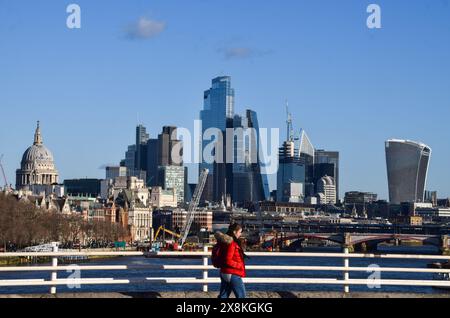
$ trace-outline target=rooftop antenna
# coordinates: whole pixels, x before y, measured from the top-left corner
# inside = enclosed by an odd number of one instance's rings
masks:
[[[286,100],[286,104],[287,122],[287,135],[288,141],[291,141],[291,143],[294,139],[294,135],[293,124],[292,115],[289,111],[289,107],[288,100]]]

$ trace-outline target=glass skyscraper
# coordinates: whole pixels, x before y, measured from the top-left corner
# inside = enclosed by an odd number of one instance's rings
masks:
[[[264,200],[265,200],[269,199],[270,195],[270,191],[268,178],[267,174],[262,174],[261,162],[264,158],[259,157],[260,153],[258,147],[258,161],[256,169],[257,173],[257,177],[260,178],[263,190],[263,196]],[[259,128],[259,124],[256,112],[251,110],[247,110],[247,117],[249,122],[249,126],[255,129],[257,133],[257,138],[260,138]]]
[[[424,198],[428,169],[432,151],[431,148],[424,144],[406,140],[399,140],[393,139],[386,142],[386,156],[389,191],[390,203],[395,204],[399,204],[405,202],[423,202]]]
[[[212,79],[212,87],[204,92],[204,107],[200,114],[200,119],[202,122],[202,135],[204,135],[205,131],[211,128],[225,132],[227,127],[227,119],[233,119],[234,115],[234,110],[235,94],[234,90],[231,86],[231,78],[227,76],[223,76]],[[213,201],[213,189],[214,164],[206,163],[202,155],[202,161],[198,170],[209,169],[210,173],[205,188],[203,198],[204,200]],[[212,141],[202,141],[202,145],[201,149],[202,153],[205,148]]]
[[[232,199],[236,202],[258,202],[266,200],[270,196],[267,174],[262,174],[261,167],[261,161],[259,150],[259,125],[256,112],[247,109],[245,117],[235,116],[234,121],[234,125],[235,131],[242,128],[243,135],[233,139],[235,152],[234,155],[234,162],[232,166],[232,176],[233,180]],[[238,160],[238,156],[242,157]]]
[[[314,195],[314,173],[315,153],[315,149],[304,129],[302,129],[300,134],[300,138],[294,142],[298,145],[295,146],[296,156],[298,150],[298,155],[300,159],[304,165],[305,170],[304,193],[306,197]]]
[[[204,92],[204,108],[201,114],[201,119],[206,121],[206,127],[210,128],[211,127],[218,128],[222,130],[226,129],[226,118],[234,118],[234,108],[235,94],[234,90],[231,86],[231,77],[227,76],[219,77],[212,80],[212,87]]]

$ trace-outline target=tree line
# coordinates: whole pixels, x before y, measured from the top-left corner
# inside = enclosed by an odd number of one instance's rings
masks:
[[[117,224],[104,221],[87,221],[80,215],[74,214],[64,215],[55,211],[40,209],[30,202],[18,200],[15,196],[0,193],[0,247],[7,251],[12,251],[19,250],[25,247],[46,244],[53,242],[60,242],[60,247],[72,248],[79,245],[83,245],[87,247],[107,247],[111,243],[122,239],[129,236],[128,230]]]

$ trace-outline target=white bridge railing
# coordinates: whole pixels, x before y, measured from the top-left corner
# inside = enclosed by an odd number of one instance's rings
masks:
[[[220,278],[209,277],[209,272],[218,270],[209,264],[210,253],[206,247],[203,252],[167,252],[149,253],[153,256],[163,257],[197,257],[203,261],[198,265],[114,265],[99,266],[85,265],[74,265],[62,266],[58,265],[58,258],[64,257],[115,256],[131,257],[136,256],[147,256],[144,252],[58,252],[56,245],[53,252],[17,253],[0,253],[0,258],[25,257],[52,257],[52,266],[10,266],[0,267],[0,272],[51,272],[50,280],[41,279],[25,280],[21,279],[7,280],[0,280],[0,287],[50,286],[50,293],[55,294],[57,286],[108,285],[137,284],[170,284],[199,285],[203,286],[203,291],[207,293],[209,284],[220,284]],[[381,273],[389,272],[396,273],[417,273],[450,274],[450,269],[418,268],[383,267],[372,268],[366,267],[352,267],[349,262],[353,259],[412,259],[450,261],[450,256],[424,255],[370,254],[350,254],[347,248],[343,253],[269,253],[265,252],[247,253],[252,257],[278,257],[319,258],[342,259],[344,266],[261,266],[257,265],[247,266],[247,271],[266,271],[271,272],[278,271],[282,272],[295,271],[324,271],[340,273],[337,278],[281,278],[251,277],[244,279],[245,284],[312,285],[342,285],[345,293],[350,293],[350,286],[360,285],[393,286],[408,286],[441,287],[450,288],[450,280],[433,280],[377,279],[350,279],[350,272]],[[144,277],[140,279],[100,278],[83,278],[57,279],[57,273],[64,271],[69,272],[76,271],[114,271],[139,270],[149,269],[173,271],[198,271],[202,278],[194,277]]]

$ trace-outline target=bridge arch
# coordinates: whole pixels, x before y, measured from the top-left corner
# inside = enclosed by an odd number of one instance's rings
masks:
[[[358,236],[352,236],[351,245],[360,245],[364,243],[372,245],[376,244],[377,245],[381,243],[390,241],[394,240],[405,241],[411,241],[420,242],[425,245],[429,245],[439,247],[442,245],[441,240],[437,237],[422,236],[402,234],[403,235],[390,234],[385,235],[369,236],[366,237],[358,238]]]
[[[338,234],[323,234],[305,233],[301,234],[295,233],[286,233],[279,236],[275,234],[269,239],[263,242],[262,245],[266,247],[270,247],[288,241],[295,242],[310,239],[333,242],[339,244],[348,246],[359,247],[363,245],[369,246],[372,248],[376,247],[378,244],[394,240],[405,241],[411,241],[420,242],[424,245],[434,246],[440,248],[442,247],[442,238],[437,236],[418,235],[410,234],[360,234],[356,233]]]
[[[339,244],[344,244],[344,239],[343,235],[339,234],[334,235],[312,234],[288,234],[279,237],[275,237],[269,240],[264,241],[263,244],[264,247],[269,247],[273,246],[275,242],[279,244],[280,243],[288,241],[292,242],[303,241],[310,239],[333,242]]]

